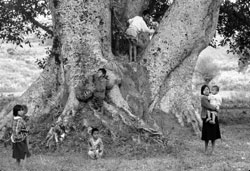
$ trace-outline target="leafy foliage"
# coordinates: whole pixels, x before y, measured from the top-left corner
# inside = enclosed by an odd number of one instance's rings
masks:
[[[250,49],[250,1],[248,0],[237,0],[234,2],[227,0],[225,0],[221,6],[219,20],[217,30],[219,34],[223,36],[223,40],[221,41],[219,45],[229,44],[230,49],[229,52],[240,54],[244,56],[248,56],[248,58],[250,58],[250,54],[247,49]]]
[[[46,65],[47,61],[48,58],[43,58],[41,59],[36,59],[35,63],[37,64],[40,69],[44,69]]]
[[[151,0],[149,5],[148,8],[149,11],[151,16],[153,17],[153,20],[160,22],[161,19],[171,4],[172,2],[172,0]]]
[[[30,41],[25,40],[24,36],[29,34],[34,33],[40,38],[43,39],[50,38],[53,34],[51,27],[52,27],[50,23],[40,23],[36,18],[41,16],[46,17],[50,16],[51,14],[48,8],[48,4],[46,0],[1,0],[0,3],[0,38],[7,42],[11,42],[16,44],[22,46],[22,43],[30,44]]]

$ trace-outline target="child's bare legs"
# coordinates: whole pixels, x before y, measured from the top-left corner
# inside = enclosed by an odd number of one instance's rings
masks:
[[[210,111],[207,112],[207,117],[206,122],[210,121],[211,119],[211,115],[212,115]]]
[[[129,41],[129,62],[132,62],[132,53],[133,47],[132,42]]]
[[[98,150],[98,148],[95,152],[95,156],[96,158],[94,159],[98,159],[102,157],[103,153],[103,151],[102,150]]]
[[[16,163],[19,168],[21,165],[21,159],[16,159]]]
[[[215,147],[215,140],[212,140],[212,149],[211,153],[212,155]]]
[[[215,124],[215,113],[214,112],[210,112],[211,114],[211,121],[210,119],[209,123],[214,124]]]
[[[91,158],[92,159],[97,159],[97,156],[95,150],[90,150],[88,153],[88,154]]]
[[[23,164],[22,168],[25,169],[26,169],[27,161],[27,153],[23,161]]]
[[[209,141],[205,141],[205,154],[207,154],[208,144]]]
[[[215,124],[215,113],[213,112],[211,113],[212,117],[212,123]]]
[[[136,62],[137,54],[137,48],[135,44],[133,44],[134,52],[134,62]]]

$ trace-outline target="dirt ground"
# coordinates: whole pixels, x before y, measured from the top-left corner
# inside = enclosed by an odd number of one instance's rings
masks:
[[[80,153],[63,153],[37,154],[32,155],[32,157],[27,160],[26,166],[26,170],[33,171],[110,171],[185,171],[183,170],[198,171],[246,171],[250,170],[250,123],[243,122],[244,124],[236,123],[238,124],[221,124],[222,139],[216,142],[216,152],[212,155],[208,155],[204,154],[204,142],[201,141],[199,137],[185,131],[179,131],[179,138],[170,140],[169,145],[175,148],[168,153],[164,153],[159,156],[148,154],[148,156],[138,157],[125,157],[121,156],[117,157],[109,157],[107,156],[99,160],[92,160],[85,157],[84,151]],[[4,148],[2,144],[0,146],[0,171],[11,171],[20,170],[15,166],[15,162],[11,157],[11,147]]]

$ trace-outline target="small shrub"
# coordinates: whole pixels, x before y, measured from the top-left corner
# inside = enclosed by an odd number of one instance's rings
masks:
[[[40,69],[44,69],[46,65],[47,61],[47,58],[43,58],[41,59],[36,59],[35,63],[37,64]]]

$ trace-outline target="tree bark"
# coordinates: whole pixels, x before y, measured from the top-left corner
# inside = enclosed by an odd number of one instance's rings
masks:
[[[175,0],[168,13],[166,13],[160,26],[158,32],[154,37],[147,49],[144,56],[142,63],[149,70],[149,77],[150,87],[152,94],[152,101],[150,109],[159,108],[168,114],[172,113],[175,114],[182,126],[185,120],[192,123],[193,128],[198,132],[198,127],[199,117],[197,120],[197,111],[194,110],[192,102],[193,97],[192,92],[191,81],[198,55],[206,47],[207,47],[213,36],[216,28],[221,1],[217,0],[199,1],[201,0],[185,1],[181,1]]]

